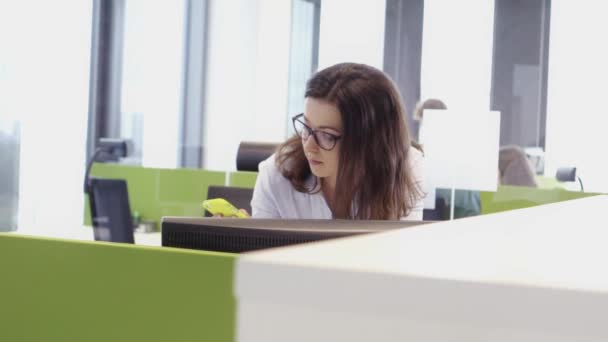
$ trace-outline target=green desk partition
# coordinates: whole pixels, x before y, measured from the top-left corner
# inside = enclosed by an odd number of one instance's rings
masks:
[[[485,214],[529,207],[539,205],[598,195],[595,193],[589,193],[568,191],[560,188],[545,189],[528,187],[510,186],[499,186],[497,192],[480,192],[481,204],[481,213]]]
[[[128,188],[130,204],[132,211],[137,211],[143,219],[159,223],[162,216],[199,216],[203,214],[200,204],[207,196],[207,189],[209,185],[224,185],[226,176],[224,172],[211,171],[196,169],[165,169],[147,168],[115,164],[97,163],[92,166],[91,175],[97,177],[117,179],[126,179]],[[85,208],[85,224],[90,226],[90,209],[87,197]]]
[[[21,236],[13,233],[0,233],[0,341],[59,341],[104,341],[212,341],[217,342],[234,340],[236,304],[233,295],[233,272],[236,255],[231,254],[95,242],[84,242]]]
[[[258,172],[237,171],[239,172],[233,172],[229,174],[228,186],[234,187],[249,188],[254,188],[257,177]]]
[[[566,189],[566,187],[565,183],[561,182],[560,182],[554,177],[544,176],[540,176],[538,175],[534,177],[537,183],[538,187],[538,188],[545,189],[552,189],[557,188]]]

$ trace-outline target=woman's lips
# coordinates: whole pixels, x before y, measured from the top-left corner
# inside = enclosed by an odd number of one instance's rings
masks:
[[[312,159],[309,159],[309,163],[312,165],[318,165],[322,164],[322,162]]]

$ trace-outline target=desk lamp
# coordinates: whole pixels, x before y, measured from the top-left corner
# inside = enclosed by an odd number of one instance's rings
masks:
[[[129,152],[132,151],[132,144],[130,140],[126,139],[100,138],[98,145],[93,155],[87,165],[84,181],[84,190],[85,194],[89,194],[91,181],[89,176],[92,165],[95,161],[117,161],[121,158],[128,156]]]

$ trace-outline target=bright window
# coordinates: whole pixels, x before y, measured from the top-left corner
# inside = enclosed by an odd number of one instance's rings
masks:
[[[461,108],[465,109],[473,107],[489,112],[492,64],[493,30],[494,1],[455,1],[427,0],[424,4],[424,10],[421,77],[421,99],[434,98],[441,99],[449,109]]]
[[[11,165],[0,165],[1,169],[19,170],[18,226],[20,231],[40,231],[74,229],[81,226],[84,200],[83,185],[88,108],[92,15],[92,1],[63,0],[50,2],[25,0],[19,1],[0,2],[0,99],[0,118],[8,123],[1,130],[19,142],[18,156],[11,157]]]
[[[608,76],[608,47],[605,43],[605,34],[608,30],[608,23],[605,19],[606,7],[605,2],[589,0],[581,1],[553,0],[551,6],[551,30],[548,81],[546,155],[546,175],[554,176],[557,167],[577,167],[577,174],[581,177],[586,191],[608,192],[608,164],[605,157],[608,140],[606,133],[608,126],[608,116],[605,111],[606,83]]]
[[[184,49],[184,1],[165,0],[161,1],[127,0],[125,4],[124,47],[122,75],[121,114],[121,137],[133,139],[135,150],[135,158],[141,158],[141,164],[146,167],[157,167],[174,168],[178,166],[179,144],[179,126],[181,121],[183,53]]]

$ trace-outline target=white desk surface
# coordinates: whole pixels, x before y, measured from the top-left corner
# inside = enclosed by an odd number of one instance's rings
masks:
[[[608,196],[599,196],[554,204],[421,226],[402,230],[245,254],[238,260],[235,289],[239,304],[238,333],[240,341],[280,340],[289,337],[288,333],[281,335],[282,327],[290,330],[290,318],[308,321],[299,323],[323,333],[303,336],[292,340],[363,340],[374,327],[396,340],[408,338],[436,341],[459,337],[470,340],[510,341],[509,337],[522,341],[545,339],[564,341],[584,340],[593,341],[608,340],[608,251]],[[430,338],[432,332],[454,326],[448,333]],[[349,317],[349,322],[344,322],[332,313],[341,312],[343,317]],[[353,332],[344,336],[346,327]],[[394,322],[398,328],[386,322]],[[383,316],[383,321],[374,321]]]
[[[83,241],[94,241],[94,236],[92,227],[88,226],[81,226],[83,227],[78,227],[71,230],[45,230],[43,231],[31,229],[20,229],[11,233],[23,235],[43,237],[80,240]],[[144,233],[136,232],[134,233],[135,244],[139,245],[154,246],[161,246],[161,232]]]

